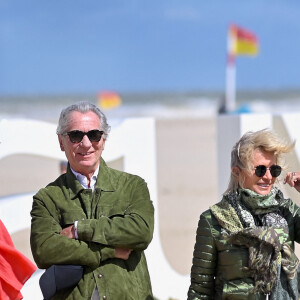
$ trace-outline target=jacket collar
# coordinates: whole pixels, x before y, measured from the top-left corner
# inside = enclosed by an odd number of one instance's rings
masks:
[[[101,156],[100,161],[100,168],[96,184],[96,188],[100,188],[102,192],[103,191],[115,191],[117,188],[118,178],[112,175],[112,169],[108,167],[104,160],[103,160]]]
[[[117,181],[115,177],[111,175],[111,169],[110,169],[102,158],[100,158],[100,169],[98,175],[96,185],[94,190],[99,189],[102,191],[110,191],[112,192],[116,190],[117,186]],[[70,199],[72,199],[76,198],[78,194],[84,190],[84,189],[73,173],[70,168],[70,165],[68,164],[66,175],[67,186],[69,190],[70,195]]]

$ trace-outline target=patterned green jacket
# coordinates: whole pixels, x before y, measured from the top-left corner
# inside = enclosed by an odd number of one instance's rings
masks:
[[[266,299],[266,295],[262,294],[254,294],[250,292],[253,288],[254,284],[254,280],[243,269],[248,266],[249,252],[247,246],[242,246],[234,245],[228,242],[221,233],[222,229],[217,220],[212,214],[211,210],[206,210],[200,217],[198,225],[191,272],[191,284],[188,293],[188,300],[203,299],[219,299],[242,300],[249,299],[253,300]],[[281,205],[280,209],[289,226],[289,237],[287,242],[294,250],[294,241],[300,243],[300,208],[289,199],[288,199]]]
[[[154,210],[145,181],[139,177],[109,168],[101,158],[101,165],[94,193],[89,189],[84,189],[69,168],[66,174],[62,175],[55,181],[39,191],[33,198],[31,234],[31,245],[33,256],[39,268],[47,268],[54,264],[72,264],[84,266],[84,275],[76,287],[59,292],[51,299],[77,299],[90,299],[97,285],[101,299],[117,299],[148,300],[153,299],[150,280],[144,251],[148,246],[153,236],[154,218]],[[78,219],[78,240],[68,238],[59,234],[62,228],[74,223]],[[133,250],[128,260],[114,258],[114,247],[128,248]]]

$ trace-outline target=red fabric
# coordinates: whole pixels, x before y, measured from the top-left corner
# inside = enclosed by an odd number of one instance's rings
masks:
[[[0,300],[16,300],[23,299],[22,295],[20,291],[24,284],[30,277],[34,273],[37,268],[32,262],[14,247],[12,240],[7,230],[0,219]]]
[[[244,40],[249,42],[250,43],[254,43],[254,44],[258,43],[258,39],[256,35],[250,31],[246,29],[239,27],[235,25],[233,25],[236,33],[237,40]]]

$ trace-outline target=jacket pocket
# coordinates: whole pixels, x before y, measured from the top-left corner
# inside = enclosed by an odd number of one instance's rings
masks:
[[[231,300],[256,300],[261,299],[259,294],[254,294],[251,292],[253,288],[253,283],[251,279],[238,279],[240,280],[235,280],[227,281],[224,283],[223,288],[222,299]]]
[[[125,210],[124,210],[117,205],[102,205],[98,207],[97,212],[97,218],[105,216],[106,217],[112,218],[116,216],[121,216],[122,218],[125,214]]]
[[[86,217],[83,211],[78,209],[76,210],[70,210],[61,214],[61,224],[62,228],[63,228],[69,225],[74,224],[75,221],[82,220],[86,219]]]

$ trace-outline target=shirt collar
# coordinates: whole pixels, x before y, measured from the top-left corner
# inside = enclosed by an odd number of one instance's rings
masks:
[[[90,185],[91,186],[88,186],[87,181],[87,177],[75,171],[70,167],[71,170],[77,179],[83,187],[83,188],[88,189],[88,188],[92,189],[93,192],[96,184],[97,178],[99,172],[100,164],[99,166],[95,171],[91,178]]]

